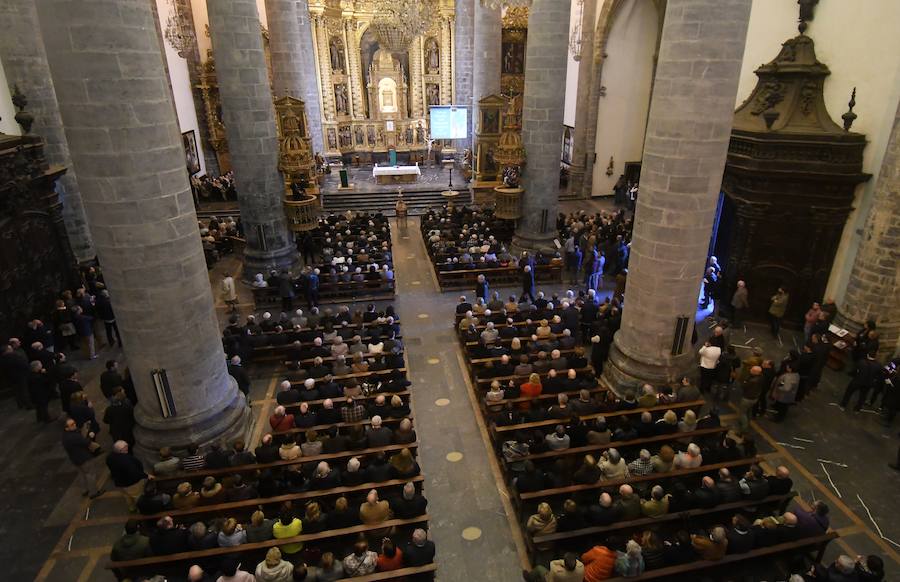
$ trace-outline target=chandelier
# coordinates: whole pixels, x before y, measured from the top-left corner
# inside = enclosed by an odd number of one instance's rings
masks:
[[[402,53],[407,51],[415,38],[425,32],[431,24],[432,15],[438,12],[436,0],[375,0],[375,14],[370,25],[379,40],[380,46],[394,53]]]
[[[583,39],[582,30],[583,8],[584,0],[577,0],[577,13],[574,26],[570,35],[569,44],[569,52],[573,55],[573,59],[577,62],[581,61]]]
[[[180,57],[187,58],[197,43],[193,23],[187,13],[179,7],[178,0],[168,0],[169,12],[165,25],[164,36],[166,40],[177,52]]]
[[[495,10],[503,8],[516,7],[530,7],[534,0],[481,0],[481,6],[488,9]]]

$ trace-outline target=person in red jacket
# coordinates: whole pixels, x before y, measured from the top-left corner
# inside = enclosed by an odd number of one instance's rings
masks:
[[[608,579],[612,574],[614,570],[617,555],[615,551],[605,546],[597,545],[592,548],[581,556],[581,560],[584,565],[584,582],[598,582]]]
[[[286,414],[285,407],[280,405],[275,408],[274,412],[269,419],[270,424],[274,432],[284,432],[294,427],[294,414]]]
[[[542,391],[542,386],[540,376],[533,372],[529,377],[528,381],[524,383],[520,386],[520,395],[523,397],[535,398],[541,395]],[[528,410],[530,404],[527,400],[519,404],[519,410]]]

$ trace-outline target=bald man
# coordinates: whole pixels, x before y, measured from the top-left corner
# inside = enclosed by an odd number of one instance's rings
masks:
[[[589,506],[586,516],[588,520],[592,525],[599,526],[605,526],[610,525],[619,520],[621,515],[619,506],[614,504],[610,494],[604,492],[599,497],[598,504]]]
[[[622,520],[631,520],[641,518],[641,501],[638,495],[634,493],[633,489],[630,485],[624,484],[619,489],[619,499],[616,501],[615,506],[620,514],[619,517]]]
[[[213,582],[213,578],[207,574],[205,572],[199,565],[192,565],[188,572],[188,582]]]
[[[792,489],[793,483],[791,478],[789,469],[785,466],[781,465],[776,468],[775,475],[770,475],[765,478],[769,484],[768,495],[782,495],[790,493]]]
[[[716,487],[714,480],[708,476],[704,476],[701,482],[701,487],[694,491],[693,496],[695,507],[702,509],[710,509],[719,504],[721,500],[721,496],[719,491]]]
[[[741,430],[745,431],[749,428],[752,417],[754,407],[765,388],[763,380],[763,368],[757,364],[750,367],[748,378],[743,381],[741,386],[742,396],[738,406],[738,424]]]

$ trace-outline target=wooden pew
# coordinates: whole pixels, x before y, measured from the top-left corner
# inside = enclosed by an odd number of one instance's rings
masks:
[[[540,491],[523,493],[518,494],[518,498],[523,502],[543,500],[549,497],[592,491],[598,489],[615,488],[625,484],[631,485],[637,483],[665,480],[691,475],[717,472],[721,468],[748,466],[761,461],[762,457],[751,457],[743,459],[699,466],[695,468],[675,470],[664,473],[652,473],[648,475],[620,479],[602,480],[596,483],[544,489]]]
[[[478,274],[484,274],[492,286],[518,286],[521,279],[521,272],[519,267],[499,267],[478,269],[445,271],[438,269],[438,265],[433,262],[441,291],[456,289],[467,289],[474,288]],[[534,271],[536,281],[547,282],[562,282],[563,265],[561,264],[537,265]]]
[[[530,397],[526,396],[522,397],[508,398],[495,402],[488,403],[482,396],[481,403],[483,408],[503,407],[508,403],[517,404],[515,403],[538,401],[538,402],[545,401],[548,403],[556,403],[558,394],[565,394],[570,398],[570,402],[579,398],[580,390],[575,390],[551,394],[542,394],[536,397]],[[587,390],[593,395],[600,393],[607,392],[608,388],[602,386],[598,386]]]
[[[260,542],[242,544],[234,547],[221,547],[205,550],[191,551],[159,556],[155,556],[126,561],[110,562],[107,568],[126,571],[174,562],[195,561],[201,559],[222,556],[229,554],[241,554],[267,550],[269,548],[295,543],[303,543],[314,542],[349,536],[354,536],[393,527],[402,527],[426,524],[429,520],[429,516],[425,514],[419,517],[408,519],[393,519],[374,525],[363,525],[325,531],[313,534],[302,534],[297,536]]]
[[[320,280],[319,296],[321,300],[334,303],[346,303],[392,299],[395,294],[395,280],[363,281],[353,281],[332,283],[324,280]],[[253,293],[255,308],[260,309],[272,307],[280,307],[281,301],[279,289],[272,287],[253,288]],[[301,305],[304,301],[301,296],[294,299]]]
[[[305,428],[294,428],[283,431],[277,431],[272,434],[276,435],[297,434],[305,434],[306,431],[313,430],[320,432],[335,428],[344,428],[354,426],[367,426],[371,425],[371,419],[366,419],[362,421],[349,423],[342,422],[331,424],[318,425]],[[382,419],[383,424],[399,424],[403,418],[389,418]],[[405,418],[409,418],[411,421],[415,421],[411,414]]]
[[[667,514],[657,518],[645,517],[633,520],[622,521],[606,526],[594,526],[573,530],[543,535],[533,536],[531,540],[535,546],[583,537],[604,535],[623,530],[630,530],[647,527],[652,528],[659,524],[676,521],[683,521],[691,518],[730,512],[750,507],[780,505],[785,503],[794,497],[796,493],[790,493],[779,495],[773,495],[759,501],[747,500],[723,504],[709,509],[693,509],[685,511]]]
[[[265,505],[279,505],[285,502],[303,501],[347,494],[367,492],[372,489],[380,490],[402,487],[408,483],[420,484],[424,482],[424,477],[420,475],[407,479],[396,479],[375,483],[366,483],[354,486],[347,486],[268,497],[255,498],[243,501],[226,502],[215,504],[183,509],[173,509],[154,514],[146,514],[120,515],[113,518],[102,518],[103,524],[115,521],[125,522],[131,519],[142,521],[155,521],[166,516],[172,517],[176,522],[187,523],[186,519],[179,518],[195,517],[201,520],[206,519],[207,514],[215,514],[238,513],[253,510]],[[91,520],[87,520],[79,525],[86,526],[91,526]]]
[[[470,358],[468,361],[470,368],[488,363],[489,362],[499,362],[503,356],[494,356],[496,357],[478,358]],[[566,356],[574,354],[575,348],[569,349],[561,349],[559,354]],[[529,359],[536,362],[537,354],[531,354]],[[549,361],[549,351],[547,351]]]
[[[570,448],[564,450],[530,454],[516,459],[517,462],[529,460],[536,461],[547,459],[555,459],[566,456],[583,455],[613,448],[622,449],[655,443],[666,443],[683,438],[685,434],[689,434],[693,437],[703,437],[726,433],[731,429],[729,427],[723,426],[706,429],[698,429],[689,433],[677,433],[660,435],[625,441],[611,441],[610,443]]]
[[[389,368],[384,370],[380,370],[363,372],[357,372],[341,375],[332,375],[332,380],[339,383],[344,380],[353,379],[361,379],[366,378],[372,375],[389,375],[396,371],[400,371],[405,375],[407,371],[407,368],[403,367],[401,368]],[[302,387],[305,383],[302,381],[292,381],[291,384],[295,387]],[[325,381],[325,378],[314,379],[317,383]]]
[[[386,572],[378,572],[369,575],[349,578],[342,578],[337,582],[375,582],[387,580],[393,580],[410,576],[435,572],[437,568],[436,564],[432,563],[425,566],[417,567],[408,567]]]
[[[510,375],[506,376],[490,377],[476,379],[478,389],[487,391],[494,380],[497,380],[504,384],[511,380],[515,381],[517,385],[521,385],[523,383],[528,381],[530,375]],[[589,372],[593,372],[593,368],[589,366],[582,368],[576,368],[576,374],[583,375]],[[542,378],[546,378],[549,376],[549,372],[537,373]]]
[[[368,395],[362,395],[354,397],[354,401],[359,400],[373,400],[380,396],[384,396],[388,402],[393,395],[398,395],[408,403],[411,393],[409,390],[405,390],[400,392],[390,393],[383,392],[381,393],[375,393]],[[304,402],[309,405],[311,409],[322,405],[326,399],[318,399]],[[284,405],[287,412],[299,411],[301,403]],[[335,405],[346,402],[347,397],[339,397],[331,399]]]
[[[816,563],[820,563],[829,542],[839,537],[837,532],[832,531],[825,534],[757,549],[741,554],[730,554],[717,561],[696,560],[688,564],[666,567],[647,571],[639,577],[618,577],[610,578],[605,582],[625,582],[649,580],[666,580],[676,576],[682,576],[705,570],[737,564],[748,561],[757,561],[762,558],[791,553],[815,551],[816,555],[814,559]],[[740,571],[740,567],[736,570],[732,567],[731,572]]]
[[[297,459],[288,461],[281,460],[270,463],[256,463],[216,469],[203,469],[195,471],[183,471],[178,473],[156,476],[155,481],[159,484],[173,481],[180,482],[202,479],[207,476],[220,477],[253,472],[269,469],[277,469],[310,463],[327,462],[355,457],[364,457],[382,452],[388,453],[393,452],[398,452],[404,448],[408,448],[414,451],[418,448],[418,443],[413,443],[371,448],[301,457]]]
[[[579,417],[582,421],[589,420],[593,420],[602,417],[609,419],[614,417],[623,416],[639,415],[645,412],[658,413],[670,410],[700,409],[704,405],[705,401],[701,400],[687,402],[663,404],[648,408],[637,408],[629,410],[622,410],[607,412],[600,412],[587,415],[583,415]],[[511,432],[526,429],[554,426],[564,421],[557,419],[548,419],[548,420],[510,425],[502,426],[491,426],[493,432],[498,433]],[[688,438],[691,433],[675,433],[683,438]]]

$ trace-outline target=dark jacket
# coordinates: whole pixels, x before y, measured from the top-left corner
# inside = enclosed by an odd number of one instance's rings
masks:
[[[106,463],[109,468],[112,479],[116,487],[128,487],[146,478],[147,476],[140,461],[129,454],[123,453],[112,452],[107,456]]]
[[[74,465],[79,466],[93,458],[93,455],[89,449],[90,441],[78,431],[65,431],[62,437],[62,444],[70,460]]]
[[[155,555],[167,555],[182,552],[188,550],[188,534],[187,530],[176,528],[165,530],[158,529],[150,535],[150,545]]]
[[[147,557],[151,555],[151,551],[149,538],[136,532],[135,534],[126,534],[114,543],[111,553],[111,559],[114,561],[127,561]]]
[[[134,412],[132,405],[126,400],[115,400],[104,412],[103,422],[109,425],[110,434],[114,441],[119,440],[124,440],[130,444],[134,444],[134,439],[133,430],[135,425]]]

